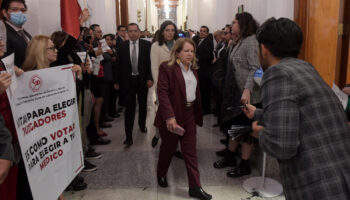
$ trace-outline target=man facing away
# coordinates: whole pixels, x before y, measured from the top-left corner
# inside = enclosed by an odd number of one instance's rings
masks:
[[[283,18],[278,19],[272,18],[264,23],[257,32],[257,38],[260,48],[260,62],[265,72],[261,84],[263,109],[257,109],[249,104],[244,110],[247,116],[256,120],[253,124],[253,136],[258,137],[261,148],[270,155],[278,159],[281,178],[287,200],[326,200],[350,200],[350,133],[343,107],[329,86],[325,83],[316,70],[310,63],[297,59],[303,40],[302,32],[298,25],[289,19]]]

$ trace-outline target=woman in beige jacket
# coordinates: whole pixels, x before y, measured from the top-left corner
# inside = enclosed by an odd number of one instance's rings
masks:
[[[169,60],[171,50],[175,42],[178,37],[177,28],[173,22],[168,20],[162,23],[160,28],[159,33],[156,37],[156,42],[153,43],[151,49],[151,69],[154,82],[153,87],[150,88],[148,93],[149,97],[148,99],[151,99],[150,104],[148,104],[150,108],[149,116],[150,122],[153,124],[155,116],[157,109],[157,99],[156,90],[158,78],[159,67],[162,62]],[[156,146],[158,142],[159,136],[158,130],[153,126],[148,126],[151,127],[149,133],[155,134],[152,140],[152,147]]]

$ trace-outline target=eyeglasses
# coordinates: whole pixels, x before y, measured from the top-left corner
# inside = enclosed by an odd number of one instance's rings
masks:
[[[21,8],[15,7],[13,8],[9,8],[8,10],[12,12],[17,12],[22,11],[20,12],[24,13],[28,10],[25,8]]]
[[[55,51],[56,49],[56,47],[54,45],[53,47],[49,47],[45,49]]]

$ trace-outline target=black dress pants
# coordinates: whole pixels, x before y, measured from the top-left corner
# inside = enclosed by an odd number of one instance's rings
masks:
[[[29,183],[23,159],[21,159],[20,163],[19,161],[17,180],[17,186],[16,199],[19,200],[33,200],[33,199]]]
[[[203,113],[207,113],[205,114],[211,113],[211,91],[212,87],[211,80],[210,76],[206,73],[199,73],[199,82],[201,99],[202,105]]]
[[[126,108],[125,113],[125,121],[124,121],[126,136],[127,139],[132,139],[132,134],[133,130],[134,122],[136,107],[136,97],[137,97],[139,108],[139,116],[138,121],[139,127],[145,127],[147,110],[147,99],[148,89],[146,83],[144,85],[140,84],[139,77],[140,76],[132,76],[129,89],[125,94],[126,99],[125,104]]]
[[[117,106],[116,108],[116,103],[118,94],[118,90],[115,90],[113,83],[111,85],[110,83],[109,89],[110,93],[109,102],[108,113],[112,116],[116,114],[117,113],[116,110]]]

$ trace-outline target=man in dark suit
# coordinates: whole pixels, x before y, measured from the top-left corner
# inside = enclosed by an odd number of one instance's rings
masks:
[[[123,42],[127,40],[127,27],[123,25],[119,25],[117,28],[116,41],[116,48],[118,48]],[[118,103],[120,107],[118,108],[118,112],[122,112],[123,108],[125,105],[125,98],[121,92],[118,92],[118,96],[119,98]],[[118,65],[117,67],[119,67]]]
[[[150,53],[151,43],[147,41],[140,39],[140,30],[137,24],[132,23],[127,26],[128,33],[130,40],[123,42],[118,48],[117,57],[117,61],[119,68],[119,72],[118,74],[121,93],[124,93],[126,110],[125,111],[125,125],[126,139],[123,143],[129,146],[133,144],[132,135],[135,115],[136,101],[136,95],[139,103],[139,117],[138,122],[141,132],[147,133],[147,129],[145,125],[146,121],[147,107],[147,100],[148,90],[153,84],[153,80],[151,72]]]
[[[210,99],[211,97],[211,86],[212,88],[211,79],[211,65],[214,57],[213,54],[214,47],[212,38],[209,37],[209,29],[207,26],[203,26],[200,28],[200,32],[199,37],[194,37],[193,39],[195,42],[197,47],[196,52],[196,56],[198,60],[198,64],[199,68],[198,72],[199,74],[200,89],[202,102],[203,114],[207,114],[211,113]]]
[[[27,10],[27,7],[24,0],[4,0],[1,6],[1,12],[5,18],[5,22],[7,38],[6,47],[7,45],[7,52],[5,53],[5,57],[15,52],[15,65],[21,68],[22,65],[25,59],[27,45],[31,39],[31,35],[26,31],[22,27],[25,22],[26,22],[26,18],[25,14]]]
[[[297,59],[303,40],[302,32],[296,23],[286,18],[275,19],[271,18],[262,25],[257,32],[257,38],[260,48],[260,62],[265,72],[261,82],[262,98],[263,109],[257,109],[253,106],[247,105],[248,109],[245,109],[247,116],[256,120],[253,124],[253,136],[259,138],[259,142],[262,149],[272,156],[278,159],[281,179],[287,200],[309,200],[313,199],[322,200],[350,200],[350,131],[344,110],[339,100],[332,90],[324,81],[317,71],[310,63]]]
[[[125,41],[125,39],[127,32],[127,27],[123,25],[119,25],[117,28],[116,41],[116,46],[118,47],[121,43]]]

